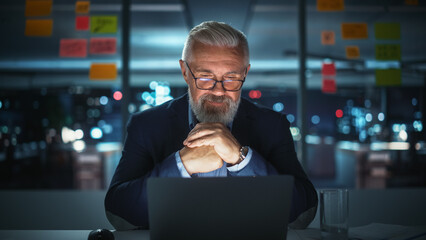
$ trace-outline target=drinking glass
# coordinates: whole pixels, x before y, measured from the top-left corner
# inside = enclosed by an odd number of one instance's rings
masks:
[[[344,240],[348,239],[348,189],[325,189],[320,191],[320,217],[321,239],[328,240]]]

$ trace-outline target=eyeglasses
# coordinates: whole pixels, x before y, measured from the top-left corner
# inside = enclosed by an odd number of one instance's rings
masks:
[[[191,73],[195,81],[195,84],[198,89],[205,90],[211,90],[215,88],[217,82],[221,83],[224,90],[234,92],[240,90],[245,80],[245,76],[242,80],[237,80],[225,79],[221,81],[209,78],[196,78],[194,74],[189,66],[186,61],[184,61],[186,65]]]

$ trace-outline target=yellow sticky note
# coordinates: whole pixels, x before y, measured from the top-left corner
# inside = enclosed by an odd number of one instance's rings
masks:
[[[375,39],[392,40],[399,40],[400,38],[400,24],[398,23],[375,23],[374,27],[375,33]]]
[[[334,31],[322,31],[321,34],[321,44],[324,45],[334,45],[335,43],[335,35]]]
[[[88,14],[90,9],[90,2],[88,1],[77,1],[76,3],[75,12],[78,14]]]
[[[25,36],[51,36],[52,34],[53,24],[53,20],[49,19],[27,19],[26,22],[25,32]]]
[[[52,0],[26,0],[25,12],[25,16],[27,17],[31,17],[48,16],[51,14],[52,6]]]
[[[341,26],[342,38],[346,40],[353,39],[367,39],[368,37],[368,28],[366,23],[342,23]]]
[[[401,69],[378,69],[375,74],[376,76],[376,85],[379,86],[396,86],[401,85],[402,81],[401,74]]]
[[[117,16],[91,16],[90,23],[91,33],[116,33],[117,31],[117,25],[118,23]]]
[[[317,10],[320,11],[343,11],[344,9],[344,0],[317,0]]]
[[[378,60],[401,60],[401,48],[399,44],[376,44],[375,49],[375,53],[377,61]]]
[[[93,63],[90,68],[89,77],[92,80],[115,80],[117,77],[117,68],[115,63]]]
[[[351,59],[356,59],[360,57],[360,51],[358,46],[346,46],[345,50],[346,52],[346,58]]]

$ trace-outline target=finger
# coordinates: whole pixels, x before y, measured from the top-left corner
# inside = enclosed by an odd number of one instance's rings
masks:
[[[187,141],[186,146],[190,147],[191,148],[205,146],[214,146],[215,144],[215,140],[213,136],[214,135],[206,135],[201,137],[200,137],[190,141]]]
[[[184,145],[188,144],[187,143],[187,142],[192,141],[199,138],[204,137],[204,136],[213,134],[216,131],[209,129],[197,128],[199,129],[194,129],[189,133],[187,137],[184,141]]]
[[[184,140],[183,144],[186,145],[190,142],[194,141],[207,135],[211,134],[213,132],[200,131],[198,132],[197,132],[187,136],[188,137]]]
[[[192,131],[195,131],[201,129],[208,129],[212,130],[217,129],[227,129],[225,125],[222,123],[217,123],[208,122],[204,123],[200,123],[196,124],[196,125]]]
[[[210,138],[208,145],[211,145],[216,144],[221,142],[226,145],[226,144],[233,143],[234,138],[227,128],[226,130],[225,130],[221,128],[208,129],[204,129],[201,127],[189,135],[188,136],[184,141],[183,144],[186,146],[190,142],[192,142],[200,138],[206,138],[205,141]]]
[[[194,130],[189,133],[187,137],[188,138],[193,137],[197,138],[195,137],[201,136],[215,132],[215,130],[211,129],[206,129],[200,128],[195,130]]]

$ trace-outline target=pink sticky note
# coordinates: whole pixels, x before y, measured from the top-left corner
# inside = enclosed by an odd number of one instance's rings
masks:
[[[322,92],[325,93],[336,93],[337,89],[335,80],[333,79],[323,79],[322,84]]]
[[[87,57],[87,39],[61,39],[60,42],[60,57],[79,57],[83,58]]]
[[[322,75],[336,75],[336,68],[334,62],[330,63],[323,63],[322,66]]]
[[[91,38],[90,41],[90,54],[115,54],[116,52],[116,38]]]
[[[90,20],[89,16],[76,16],[75,27],[76,25],[76,30],[86,31],[89,30],[90,24]]]

